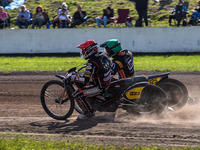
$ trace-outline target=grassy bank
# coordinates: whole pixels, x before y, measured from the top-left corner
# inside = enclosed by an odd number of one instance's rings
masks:
[[[133,24],[135,24],[135,22],[138,17],[137,12],[135,9],[134,3],[130,0],[114,0],[110,1],[102,0],[69,0],[65,1],[61,0],[26,0],[25,5],[26,5],[28,10],[34,14],[35,14],[35,7],[39,5],[43,6],[44,10],[48,12],[51,22],[53,19],[53,15],[54,17],[57,13],[57,9],[61,6],[62,2],[66,2],[69,8],[71,16],[73,16],[73,15],[76,10],[77,5],[81,5],[83,6],[83,10],[87,10],[87,15],[89,18],[90,22],[89,26],[86,26],[86,28],[96,28],[97,26],[94,18],[100,15],[102,15],[102,9],[104,9],[108,6],[110,6],[115,9],[114,10],[114,15],[118,17],[117,10],[118,9],[125,9],[125,8],[130,10],[130,15],[133,19]],[[150,0],[149,6],[149,10],[148,14],[151,19],[151,26],[154,27],[168,27],[168,21],[169,15],[173,9],[177,4],[179,0],[173,0],[173,2],[169,4],[170,3],[157,3],[153,1],[155,0]],[[19,9],[20,8],[14,10],[10,10],[6,11],[10,14],[11,18],[11,27],[15,27],[19,28],[15,25],[15,21],[14,17],[16,19]],[[189,2],[189,10],[190,14],[188,15],[191,15],[192,11],[196,6],[197,4],[197,0],[188,0]],[[121,26],[125,27],[124,23]],[[111,24],[107,27],[112,26]],[[80,26],[78,27],[82,27],[84,26]]]
[[[66,71],[71,68],[77,66],[86,62],[84,59],[77,57],[0,57],[0,71],[2,72],[15,71]],[[135,70],[138,71],[200,71],[200,55],[193,55],[187,56],[175,55],[173,56],[140,56],[134,57]]]

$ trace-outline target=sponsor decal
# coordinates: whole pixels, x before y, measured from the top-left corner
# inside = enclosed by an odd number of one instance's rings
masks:
[[[135,99],[140,98],[142,90],[145,88],[143,87],[137,87],[139,88],[134,88],[127,91],[125,94],[128,99]]]
[[[92,66],[89,65],[85,68],[89,70],[92,69]]]
[[[158,78],[153,78],[148,80],[148,83],[151,84],[155,85],[163,78],[160,77],[156,77]]]

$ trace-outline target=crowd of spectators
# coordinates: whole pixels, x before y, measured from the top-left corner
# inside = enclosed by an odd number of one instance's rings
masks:
[[[21,29],[27,29],[30,24],[32,29],[36,27],[41,28],[44,24],[48,29],[48,26],[52,24],[51,23],[48,13],[43,10],[42,6],[37,6],[35,10],[35,13],[33,14],[27,9],[25,5],[21,5],[20,10],[15,20],[16,25]],[[57,15],[53,17],[52,26],[54,28],[73,28],[87,21],[87,15],[85,10],[82,10],[82,6],[80,5],[77,6],[77,11],[76,11],[71,18],[69,9],[66,3],[64,1],[59,9],[58,7]],[[148,26],[148,22],[147,17],[149,0],[134,0],[136,9],[138,14],[138,18],[136,21],[135,26],[138,27],[143,27],[143,22],[144,20],[145,26]],[[178,21],[177,27],[178,26],[179,26],[181,22],[185,19],[186,19],[186,15],[189,14],[188,9],[184,4],[183,6],[184,2],[183,0],[179,0],[178,4],[175,6],[173,10],[169,16],[169,25],[171,26],[172,19],[174,19]],[[102,24],[104,28],[105,27],[106,27],[108,23],[113,21],[114,15],[113,9],[109,6],[107,8],[103,10],[103,14],[102,15],[95,18],[96,23],[98,28],[100,28]],[[196,8],[193,10],[189,20],[184,22],[184,23],[192,25],[197,25],[200,19],[200,1],[199,1]],[[2,28],[5,23],[5,20],[9,19],[9,15],[4,9],[1,5],[0,8],[0,27]],[[178,17],[179,15],[179,19],[177,19]],[[180,14],[177,13],[180,12]]]

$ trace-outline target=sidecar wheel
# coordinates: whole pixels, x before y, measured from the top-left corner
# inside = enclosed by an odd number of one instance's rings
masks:
[[[160,114],[165,110],[167,106],[166,103],[167,97],[165,93],[160,87],[153,85],[147,85],[143,90],[141,94],[141,96],[139,100],[138,101],[139,106],[138,107],[136,110],[141,114]]]
[[[42,106],[46,113],[51,117],[58,120],[65,120],[72,115],[74,108],[74,99],[68,99],[65,92],[64,91],[64,85],[63,84],[61,81],[53,80],[48,82],[43,86],[43,87],[41,91],[41,96],[40,94],[41,102]],[[63,102],[61,102],[62,93],[64,92],[64,94],[63,97]]]
[[[188,100],[188,91],[185,85],[181,82],[175,79],[170,78],[166,78],[168,79],[165,79],[158,83],[158,86],[162,88],[165,92],[167,96],[168,102],[168,106],[174,109],[174,110],[182,108],[187,102]]]

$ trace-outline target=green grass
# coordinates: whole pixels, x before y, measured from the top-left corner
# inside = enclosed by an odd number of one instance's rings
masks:
[[[172,56],[149,56],[139,57],[135,57],[135,70],[140,71],[200,71],[200,55],[183,56],[179,55],[176,55]]]
[[[80,140],[74,140],[74,142],[71,138],[69,139],[64,138],[60,140],[58,139],[54,139],[50,136],[40,136],[20,135],[16,135],[0,134],[1,138],[0,139],[0,150],[161,150],[165,148],[162,148],[153,146],[149,147],[139,146],[134,147],[118,146],[112,145],[106,146],[108,145],[92,144],[87,144],[84,142]],[[193,148],[186,147],[182,148],[170,148],[170,150],[197,150],[200,148]]]
[[[102,9],[105,9],[109,4],[113,9],[114,7],[114,15],[118,17],[117,10],[118,9],[122,9],[126,8],[130,10],[130,15],[133,19],[133,24],[135,24],[135,22],[138,17],[137,12],[135,9],[135,3],[130,1],[131,0],[114,0],[110,1],[104,0],[69,0],[65,1],[61,0],[26,0],[25,5],[26,5],[28,10],[30,10],[34,15],[36,6],[41,5],[44,9],[47,13],[48,12],[51,22],[53,19],[53,15],[54,17],[57,13],[57,9],[61,6],[62,2],[66,2],[69,8],[71,16],[73,15],[76,10],[77,5],[81,5],[83,6],[83,10],[86,10],[90,21],[89,26],[85,26],[84,28],[96,28],[97,26],[95,22],[94,18],[100,15],[102,15]],[[166,3],[162,4],[158,3],[155,3],[154,0],[150,0],[149,7],[149,11],[148,13],[151,19],[151,26],[154,27],[168,27],[168,19],[169,15],[174,7],[178,2],[180,0],[175,0],[170,4]],[[11,28],[16,27],[14,28],[19,28],[15,25],[15,21],[14,18],[16,18],[19,10],[19,8],[14,10],[10,10],[6,11],[11,15]],[[191,15],[192,10],[196,7],[197,3],[197,0],[186,0],[189,1],[189,10],[190,14],[188,15]],[[114,26],[111,24],[107,26],[109,27]],[[79,26],[77,27],[81,28],[84,26]],[[121,26],[125,27],[124,23]]]
[[[0,71],[2,72],[15,71],[66,71],[71,68],[77,66],[86,62],[87,61],[83,59],[78,57],[2,57],[4,56],[0,57]],[[194,55],[184,56],[178,55],[175,55],[171,56],[138,56],[134,57],[135,70],[138,71],[200,71],[200,55]]]
[[[94,145],[90,144],[90,145],[85,144],[82,142],[69,142],[69,140],[51,140],[51,138],[45,137],[47,139],[43,139],[33,138],[27,135],[26,136],[18,135],[8,135],[10,136],[6,136],[6,138],[0,138],[0,149],[3,150],[44,150],[60,150],[64,149],[69,150],[77,150],[81,149],[88,150],[96,150],[101,149],[110,150],[114,149],[118,150],[123,149],[125,150],[126,148],[114,146],[108,146]]]
[[[64,71],[81,64],[86,62],[85,60],[78,57],[56,57],[0,57],[0,71]]]

